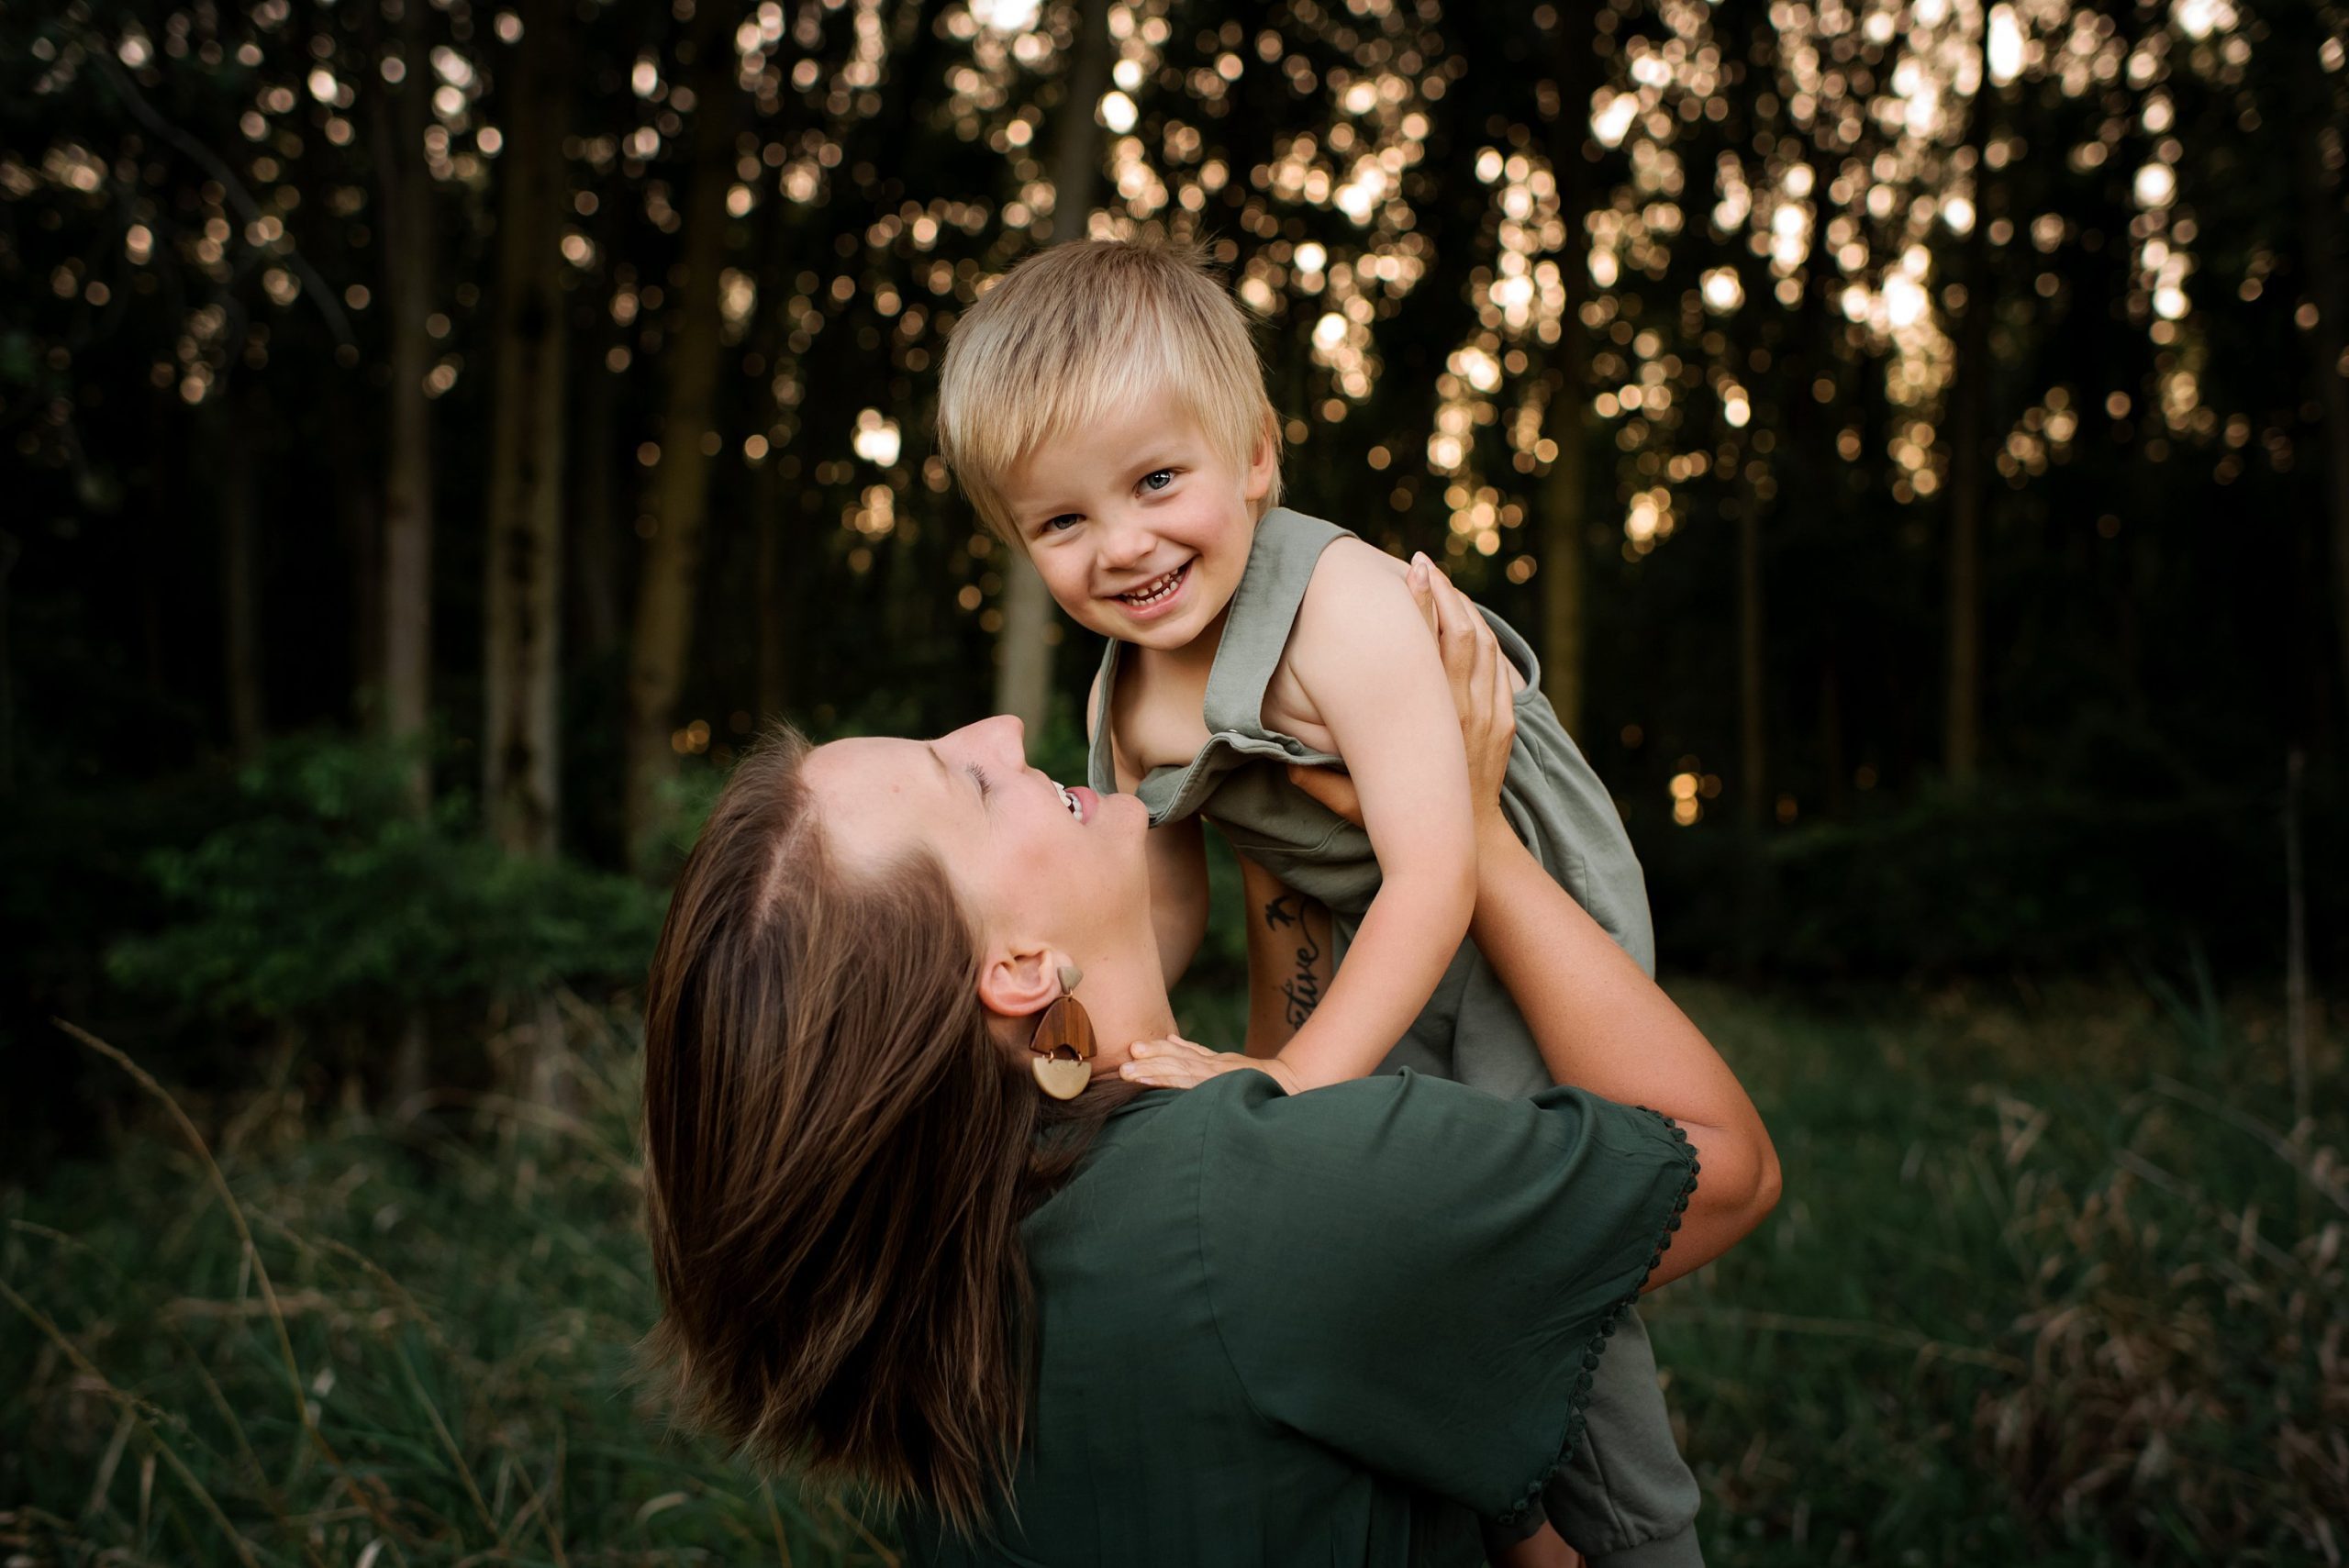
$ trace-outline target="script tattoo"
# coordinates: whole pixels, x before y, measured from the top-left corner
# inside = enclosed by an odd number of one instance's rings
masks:
[[[1297,971],[1293,977],[1283,982],[1279,989],[1286,1000],[1286,1022],[1291,1029],[1302,1028],[1321,999],[1321,985],[1314,966],[1324,951],[1312,936],[1301,896],[1286,895],[1268,902],[1263,908],[1267,929],[1282,929],[1295,926],[1300,944],[1296,950]]]

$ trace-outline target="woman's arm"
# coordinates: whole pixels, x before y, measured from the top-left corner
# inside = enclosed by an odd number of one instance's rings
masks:
[[[1704,1176],[1684,1220],[1684,1233],[1650,1284],[1690,1269],[1747,1234],[1776,1205],[1782,1186],[1778,1162],[1765,1127],[1733,1073],[1687,1017],[1531,854],[1501,813],[1498,791],[1515,727],[1505,659],[1475,607],[1443,577],[1415,563],[1412,588],[1433,600],[1438,635],[1462,717],[1477,811],[1477,895],[1471,933],[1525,1017],[1553,1078],[1621,1103],[1646,1106],[1675,1118],[1699,1152]]]

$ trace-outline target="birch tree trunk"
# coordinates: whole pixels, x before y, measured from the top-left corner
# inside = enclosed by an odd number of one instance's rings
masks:
[[[563,485],[566,334],[558,237],[565,194],[561,146],[567,98],[567,8],[558,0],[529,0],[523,7],[525,37],[513,52],[504,118],[510,130],[499,175],[497,386],[491,434],[485,595],[484,798],[486,825],[493,838],[513,853],[544,857],[555,849],[559,812],[557,708]]]
[[[688,37],[687,77],[695,95],[690,180],[684,206],[685,239],[674,332],[663,354],[669,374],[659,431],[660,460],[653,475],[651,513],[656,528],[642,550],[629,668],[624,817],[629,862],[640,871],[657,837],[661,784],[672,771],[675,708],[692,645],[716,428],[715,417],[723,322],[719,283],[730,225],[725,201],[732,180],[739,89],[732,33],[739,13],[725,0],[700,0]]]
[[[1555,376],[1544,427],[1557,449],[1542,488],[1539,529],[1544,692],[1568,733],[1581,740],[1585,720],[1590,430],[1588,331],[1578,312],[1590,293],[1588,215],[1598,199],[1599,172],[1584,155],[1592,95],[1598,84],[1599,66],[1589,6],[1560,6],[1555,62],[1559,99],[1548,137],[1566,243],[1558,261],[1567,280],[1567,305],[1551,361]]]
[[[434,355],[426,322],[433,308],[439,240],[431,178],[423,152],[430,81],[424,0],[401,0],[398,28],[404,79],[369,93],[380,199],[380,249],[388,332],[389,386],[381,543],[379,718],[384,738],[409,750],[406,783],[418,810],[429,801],[430,770],[424,740],[429,723],[432,632],[431,596],[434,462],[429,400],[424,384]]]
[[[1110,62],[1107,0],[1073,0],[1074,43],[1057,113],[1052,167],[1055,203],[1051,225],[1039,235],[1055,243],[1085,237],[1089,215],[1100,200],[1102,148],[1097,117],[1098,102],[1108,87]],[[1052,649],[1047,638],[1054,612],[1048,591],[1021,548],[1006,549],[994,705],[996,712],[1018,715],[1031,737],[1041,734],[1051,709]]]

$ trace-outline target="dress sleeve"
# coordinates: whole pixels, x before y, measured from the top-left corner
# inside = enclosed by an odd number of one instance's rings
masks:
[[[1201,1252],[1219,1334],[1257,1412],[1385,1473],[1509,1525],[1541,1507],[1543,1485],[1572,1453],[1606,1340],[1676,1231],[1698,1172],[1693,1150],[1669,1119],[1565,1087],[1509,1100],[1408,1072],[1287,1095],[1258,1073],[1207,1127],[1200,1194]]]

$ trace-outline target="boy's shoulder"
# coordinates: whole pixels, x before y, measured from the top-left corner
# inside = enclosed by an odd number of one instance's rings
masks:
[[[1331,539],[1318,557],[1297,616],[1296,638],[1308,644],[1374,645],[1397,627],[1417,623],[1420,615],[1405,582],[1406,562],[1350,534]]]

